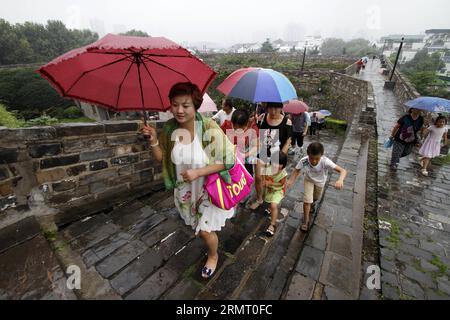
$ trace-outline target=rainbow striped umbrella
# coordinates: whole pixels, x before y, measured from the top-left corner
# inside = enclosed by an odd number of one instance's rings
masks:
[[[236,70],[221,83],[217,88],[220,91],[229,97],[233,97],[238,98],[256,103],[261,102],[278,102],[282,103],[297,98],[297,94],[294,87],[287,77],[280,73],[271,69],[257,68],[250,67],[252,68],[244,68]]]

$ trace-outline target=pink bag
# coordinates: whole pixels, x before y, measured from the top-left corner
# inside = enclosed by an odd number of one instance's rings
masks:
[[[205,188],[209,195],[211,203],[221,209],[228,210],[234,207],[250,193],[253,180],[253,178],[245,168],[240,157],[236,153],[236,164],[228,171],[231,177],[232,183],[228,184],[224,181],[218,173],[210,174],[205,180]]]

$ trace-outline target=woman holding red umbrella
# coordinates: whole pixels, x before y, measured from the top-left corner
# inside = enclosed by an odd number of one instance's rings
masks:
[[[234,164],[234,145],[228,140],[223,132],[213,119],[204,118],[198,111],[203,100],[201,92],[196,85],[189,83],[178,83],[171,88],[169,95],[171,106],[170,110],[175,118],[166,122],[161,135],[158,140],[155,128],[148,126],[143,127],[143,134],[150,137],[149,141],[154,159],[163,163],[163,177],[167,190],[174,190],[175,205],[186,224],[192,227],[195,231],[205,242],[208,252],[208,258],[202,270],[202,277],[207,278],[212,276],[216,268],[218,260],[218,237],[216,233],[225,225],[226,220],[234,215],[234,208],[227,210],[220,209],[212,204],[204,187],[205,176],[218,172],[226,179],[229,170]],[[214,130],[215,144],[218,148],[213,156],[206,154],[205,149],[210,143],[201,137],[210,130]]]

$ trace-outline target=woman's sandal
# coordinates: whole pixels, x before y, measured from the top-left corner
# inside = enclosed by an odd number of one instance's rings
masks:
[[[213,268],[209,268],[205,265],[202,269],[201,272],[202,276],[204,279],[208,279],[208,278],[212,277],[215,271],[217,266],[218,260],[216,262],[216,266]]]
[[[309,229],[309,221],[308,223],[304,222],[303,222],[300,228],[302,231],[307,232]]]
[[[266,235],[270,237],[274,236],[276,230],[276,226],[272,224],[270,224],[268,228],[266,230]]]

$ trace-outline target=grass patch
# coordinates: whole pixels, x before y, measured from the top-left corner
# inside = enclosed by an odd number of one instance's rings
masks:
[[[52,242],[56,241],[56,237],[57,233],[55,230],[45,230],[44,232],[43,230],[43,235],[48,241]]]
[[[397,247],[400,241],[399,234],[400,236],[400,229],[397,221],[392,219],[387,221],[391,224],[391,231],[390,235],[386,238],[394,247]]]
[[[96,122],[95,120],[85,117],[78,117],[80,118],[64,119],[58,119],[58,123],[83,123]]]
[[[10,128],[16,128],[21,127],[24,125],[24,121],[22,120],[17,119],[16,116],[12,113],[6,110],[6,108],[4,105],[0,104],[0,126],[4,126]]]
[[[448,154],[448,155],[440,157],[433,158],[431,162],[435,165],[443,165],[450,164],[450,154]]]
[[[433,259],[429,262],[439,268],[439,272],[441,275],[445,275],[447,271],[448,268],[447,265],[444,264],[437,255],[433,254]]]
[[[330,130],[334,131],[335,134],[342,136],[344,136],[347,129],[347,122],[342,120],[336,119],[329,117],[328,116],[325,120],[325,128]]]

